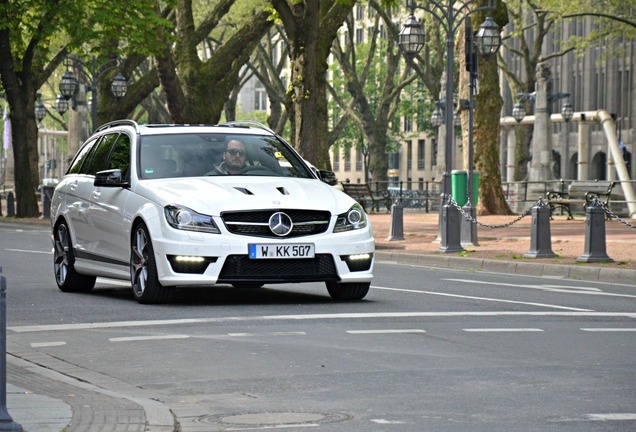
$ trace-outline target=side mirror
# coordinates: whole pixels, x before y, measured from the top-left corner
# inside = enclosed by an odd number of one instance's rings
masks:
[[[334,186],[338,184],[338,180],[334,172],[333,171],[325,170],[319,170],[318,173],[321,180],[325,183],[329,185]]]
[[[94,186],[105,187],[128,187],[129,183],[125,180],[122,172],[119,168],[110,170],[101,171],[97,173],[94,182]]]

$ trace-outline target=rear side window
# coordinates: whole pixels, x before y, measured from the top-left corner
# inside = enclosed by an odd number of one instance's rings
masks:
[[[84,145],[76,155],[73,160],[66,174],[76,174],[80,173],[81,168],[84,163],[88,160],[92,149],[98,141],[97,139],[94,139]]]
[[[109,134],[104,136],[91,152],[88,164],[83,165],[80,172],[84,174],[93,175],[100,171],[108,169],[108,160],[113,146],[119,135],[117,132],[113,134]]]

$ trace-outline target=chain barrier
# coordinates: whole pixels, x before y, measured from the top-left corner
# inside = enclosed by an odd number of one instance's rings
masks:
[[[507,228],[515,224],[525,217],[530,215],[532,212],[532,208],[536,205],[544,205],[542,199],[540,198],[529,208],[525,212],[515,219],[505,224],[498,225],[494,225],[486,224],[480,222],[465,211],[457,202],[456,203],[452,197],[449,199],[451,204],[458,209],[465,219],[472,223],[486,228],[493,229]]]
[[[611,221],[612,220],[617,221],[626,226],[633,229],[636,229],[636,225],[634,225],[626,221],[614,213],[602,202],[596,198],[594,198],[594,200],[596,204],[601,206],[605,213],[609,216]]]

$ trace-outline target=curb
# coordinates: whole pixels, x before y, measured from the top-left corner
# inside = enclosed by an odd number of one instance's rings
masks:
[[[67,365],[65,373],[57,371],[65,368],[46,364],[47,355],[38,354],[41,365],[30,360],[28,354],[21,352],[19,357],[14,354],[7,355],[7,359],[13,370],[12,382],[20,381],[19,377],[26,378],[24,383],[13,385],[14,389],[21,390],[25,387],[36,389],[34,393],[41,397],[46,397],[47,405],[58,407],[72,403],[77,399],[74,394],[65,400],[59,398],[65,387],[78,394],[83,393],[89,403],[82,403],[81,411],[94,419],[101,419],[102,424],[91,423],[91,427],[100,427],[104,430],[109,430],[113,426],[110,421],[117,422],[119,430],[138,430],[141,426],[145,432],[173,432],[177,430],[175,418],[169,408],[150,396],[131,396],[145,391],[124,383],[115,383],[111,377],[100,377],[94,373],[82,371],[78,368],[73,372],[80,372],[77,379],[72,371],[73,367]],[[63,423],[62,430],[77,417],[69,410],[67,415],[57,411],[52,425],[49,418],[48,427],[54,427]],[[44,423],[34,423],[34,419],[28,419],[23,426],[26,430],[36,432],[43,431]],[[119,391],[92,384],[103,380],[110,388],[121,387]],[[131,412],[136,410],[144,412],[139,418]],[[121,418],[116,418],[118,410],[124,414],[123,423]],[[34,374],[41,379],[27,379]],[[38,429],[26,429],[27,424],[31,427],[37,426]],[[80,422],[83,416],[79,413]],[[73,411],[79,408],[74,406]],[[82,377],[88,373],[90,376]]]

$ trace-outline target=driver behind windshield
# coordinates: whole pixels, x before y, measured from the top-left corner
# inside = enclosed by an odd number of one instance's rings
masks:
[[[219,174],[232,175],[240,174],[241,169],[245,166],[246,156],[246,145],[241,141],[233,139],[229,141],[223,154],[223,161],[220,163],[214,166],[214,171]]]

